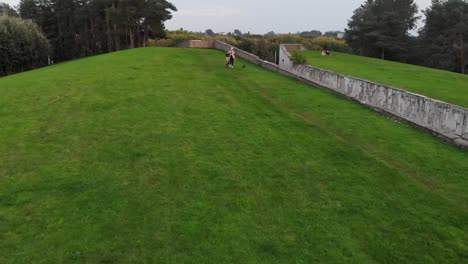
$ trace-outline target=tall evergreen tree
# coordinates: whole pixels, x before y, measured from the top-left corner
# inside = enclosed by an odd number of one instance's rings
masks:
[[[409,36],[408,32],[415,27],[417,19],[417,6],[413,0],[368,0],[357,9],[356,9],[353,16],[349,22],[346,32],[346,38],[351,48],[362,55],[373,56],[378,56],[383,59],[388,58],[395,60],[402,60],[405,58],[404,54],[407,49]]]
[[[19,10],[22,17],[30,19],[37,23],[50,41],[53,47],[55,61],[60,61],[108,52],[126,48],[143,47],[150,37],[158,37],[163,36],[165,31],[164,22],[172,17],[170,11],[176,11],[175,6],[165,0],[45,0],[21,0]]]
[[[25,19],[32,19],[36,21],[36,19],[38,15],[38,5],[36,0],[21,0],[19,6],[20,16]]]
[[[420,32],[422,46],[425,52],[424,62],[427,66],[465,73],[468,65],[467,55],[468,51],[468,1],[464,0],[445,0],[447,1],[434,0],[431,7],[425,10],[426,20],[426,24]]]
[[[17,17],[18,15],[17,11],[9,5],[7,3],[1,2],[0,3],[0,16],[13,16]]]

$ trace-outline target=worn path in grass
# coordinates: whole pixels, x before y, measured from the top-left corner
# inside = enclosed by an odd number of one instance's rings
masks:
[[[128,263],[133,262],[194,263],[462,263],[468,258],[468,153],[442,143],[429,135],[375,113],[357,104],[249,64],[244,68],[227,69],[223,67],[224,53],[212,50],[165,49],[148,48],[122,52],[80,60],[0,79],[0,263]]]
[[[409,91],[468,108],[468,75],[464,75],[457,73],[400,63],[336,52],[332,52],[332,56],[327,57],[321,56],[321,51],[304,51],[308,60],[307,63],[313,66],[364,79],[404,89]]]

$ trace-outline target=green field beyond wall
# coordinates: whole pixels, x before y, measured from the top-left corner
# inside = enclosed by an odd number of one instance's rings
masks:
[[[468,108],[468,75],[412,65],[347,54],[346,53],[332,52],[331,56],[322,56],[320,51],[304,51],[307,58],[307,64],[320,68],[333,71],[344,74],[396,87],[436,99]]]

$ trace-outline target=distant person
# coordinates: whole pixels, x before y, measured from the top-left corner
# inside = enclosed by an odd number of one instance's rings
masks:
[[[322,56],[330,56],[331,54],[328,50],[324,49],[323,51],[322,49]]]
[[[229,51],[226,54],[226,67],[234,68],[235,59],[236,59],[235,51],[233,47],[231,47]]]

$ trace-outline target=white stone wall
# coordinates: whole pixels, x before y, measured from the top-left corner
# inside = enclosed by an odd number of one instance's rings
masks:
[[[464,147],[468,147],[468,109],[413,93],[401,89],[356,78],[321,69],[306,65],[296,65],[291,61],[288,49],[303,49],[302,45],[296,44],[280,44],[279,65],[263,60],[257,56],[239,49],[235,48],[237,56],[262,67],[305,82],[331,90],[348,98],[352,99],[379,111],[391,114],[432,132],[449,140],[456,145]],[[220,41],[215,41],[215,48],[220,50],[227,51],[232,46]]]
[[[391,114],[432,132],[449,140],[455,144],[464,147],[468,147],[468,109],[409,92],[401,89],[356,78],[321,69],[306,65],[294,65],[290,58],[288,49],[303,49],[302,45],[294,44],[285,44],[280,46],[279,65],[265,61],[252,54],[236,48],[235,49],[237,56],[262,67],[305,82],[331,90],[348,98],[352,99],[379,111]],[[220,50],[227,51],[232,46],[220,41],[215,41],[215,48]]]
[[[257,56],[242,50],[235,47],[234,48],[236,55],[237,56],[246,60],[250,62],[258,65],[264,62],[263,60],[262,60]],[[227,51],[231,49],[229,48],[234,47],[226,43],[220,41],[216,41],[215,44],[215,48],[220,50]]]
[[[386,112],[408,121],[444,137],[461,146],[468,147],[468,109],[413,93],[401,89],[356,78],[321,69],[306,65],[294,65],[290,58],[290,55],[285,45],[281,45],[280,50],[280,68],[285,71],[290,73],[296,77],[331,90],[376,109]]]

